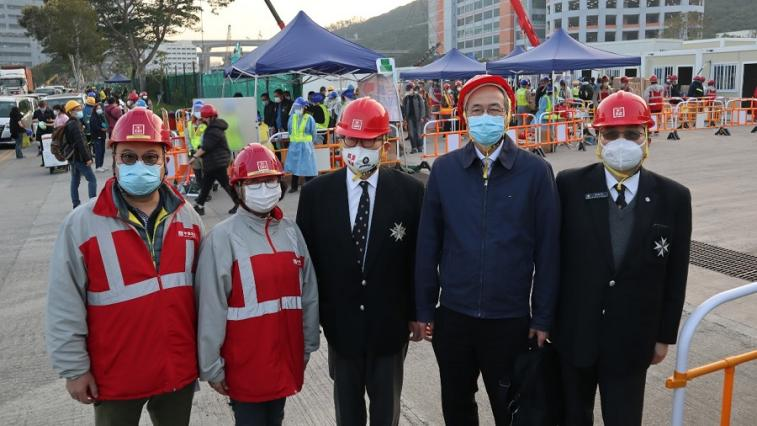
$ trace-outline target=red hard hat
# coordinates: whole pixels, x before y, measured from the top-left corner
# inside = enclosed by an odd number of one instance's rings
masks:
[[[460,80],[456,80],[455,83],[456,87],[457,85],[461,85],[464,83]]]
[[[602,101],[596,109],[593,127],[598,128],[613,126],[634,125],[653,126],[654,122],[652,118],[650,110],[644,99],[639,96],[629,92],[620,91],[610,95]]]
[[[144,97],[149,95],[148,94],[146,91],[142,91],[139,95],[140,97]]]
[[[236,157],[231,170],[230,179],[230,183],[233,185],[241,181],[263,177],[280,176],[284,175],[283,167],[280,161],[272,151],[258,143],[251,143],[244,148]]]
[[[649,77],[650,82],[653,83],[657,83],[658,79],[656,75],[653,75]]]
[[[211,104],[206,103],[201,107],[200,112],[202,118],[207,118],[214,117],[218,116],[218,112],[216,108]]]
[[[668,79],[672,81],[677,81],[678,77],[676,76],[678,75],[673,74],[669,75]]]
[[[337,123],[335,131],[337,135],[361,139],[373,139],[379,136],[389,133],[389,115],[385,108],[377,101],[368,97],[363,97],[349,103],[342,112]]]
[[[139,98],[139,97],[136,92],[137,91],[131,91],[128,96],[128,100],[134,102],[138,100]]]
[[[709,86],[710,85],[715,85],[716,83],[716,81],[712,79],[707,82]]]
[[[149,110],[142,107],[137,107],[125,113],[116,123],[113,129],[108,145],[109,147],[116,143],[129,142],[140,142],[162,144],[167,150],[172,148],[169,136],[169,132],[160,118]]]
[[[627,83],[629,80],[627,76],[622,76],[620,80],[621,80],[622,83]]]
[[[509,112],[516,105],[514,93],[511,87],[504,78],[494,75],[477,75],[466,82],[464,86],[460,90],[458,97],[458,115],[461,125],[464,125],[465,121],[464,114],[467,101],[467,96],[476,89],[483,86],[494,86],[504,90],[509,101]]]
[[[695,80],[702,82],[706,81],[705,80],[705,77],[701,75],[699,75],[695,77]]]
[[[443,88],[443,89],[448,90],[446,89],[450,89],[450,87],[451,87],[449,83],[444,83]]]

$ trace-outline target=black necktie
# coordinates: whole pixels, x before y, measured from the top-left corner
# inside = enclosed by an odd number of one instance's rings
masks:
[[[619,185],[616,185],[616,190],[618,191],[618,195],[615,201],[615,205],[616,204],[618,208],[622,209],[626,207],[627,203],[625,199],[625,186],[621,184],[617,184]]]
[[[362,268],[367,241],[370,207],[370,199],[368,191],[368,181],[363,181],[359,184],[363,190],[360,198],[354,225],[352,231],[352,236],[358,250],[358,263]]]

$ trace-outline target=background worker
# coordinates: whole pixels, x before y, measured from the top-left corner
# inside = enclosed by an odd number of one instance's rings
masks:
[[[298,192],[299,186],[299,178],[304,177],[306,183],[318,174],[313,142],[316,138],[316,123],[312,116],[304,111],[309,102],[299,96],[294,102],[288,123],[289,133],[289,144],[285,164],[285,171],[292,174],[290,193]]]
[[[523,126],[524,124],[528,124],[527,114],[531,113],[528,99],[529,91],[529,80],[525,79],[521,79],[519,83],[519,87],[516,91],[515,98],[516,96],[516,106],[517,120],[518,126]]]
[[[75,209],[81,204],[78,191],[82,175],[87,180],[88,194],[89,198],[94,198],[97,194],[97,181],[91,167],[92,163],[92,158],[91,151],[85,138],[82,125],[83,113],[82,107],[76,100],[70,100],[65,105],[64,110],[68,119],[65,123],[65,127],[64,132],[67,143],[71,145],[73,149],[73,155],[69,162],[71,170],[70,192],[73,208]]]

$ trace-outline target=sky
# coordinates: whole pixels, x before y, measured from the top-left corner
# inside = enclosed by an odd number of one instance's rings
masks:
[[[226,39],[229,24],[231,26],[231,39],[258,39],[261,32],[264,39],[268,39],[277,33],[279,29],[272,15],[265,4],[264,0],[236,0],[229,6],[220,10],[216,16],[211,13],[206,1],[204,1],[203,26],[205,39]],[[279,15],[285,24],[292,20],[299,11],[303,10],[318,24],[325,27],[335,22],[357,16],[367,19],[371,17],[385,13],[399,6],[409,3],[413,0],[376,0],[370,1],[344,0],[271,0]],[[187,31],[175,36],[170,39],[200,39],[202,34],[198,31]]]

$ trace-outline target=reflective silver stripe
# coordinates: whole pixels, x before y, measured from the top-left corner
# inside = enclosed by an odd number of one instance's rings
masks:
[[[185,239],[185,266],[184,271],[191,273],[193,269],[194,262],[195,248],[195,240]]]
[[[227,319],[231,321],[238,320],[261,317],[268,314],[272,314],[280,312],[282,310],[294,310],[301,309],[301,296],[287,296],[277,300],[268,301],[240,308],[229,308],[228,310]]]
[[[141,282],[124,286],[116,290],[112,289],[104,292],[87,292],[88,305],[98,306],[115,304],[139,298],[153,293],[159,291],[159,286],[157,278],[152,278]]]
[[[251,257],[246,257],[237,261],[240,274],[240,280],[243,291],[243,300],[245,306],[256,306],[258,303],[256,287],[252,268]]]
[[[193,274],[190,272],[178,272],[180,273],[165,274],[160,276],[163,289],[173,288],[183,286],[192,286],[193,280]]]
[[[113,230],[105,229],[100,232],[97,232],[95,237],[97,242],[107,279],[109,290],[116,292],[124,288],[124,281],[118,258],[119,260],[112,234]]]

